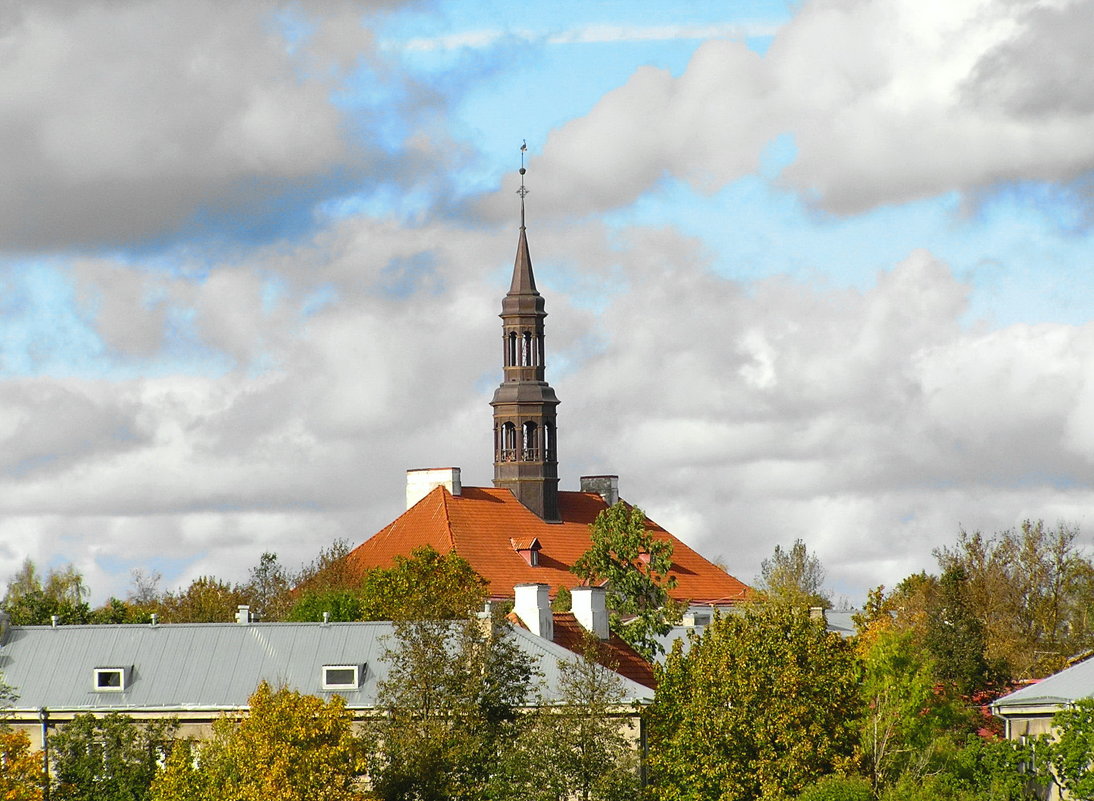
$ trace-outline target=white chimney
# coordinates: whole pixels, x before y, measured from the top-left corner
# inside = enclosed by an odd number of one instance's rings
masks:
[[[586,630],[601,640],[606,640],[609,636],[609,620],[606,605],[606,591],[604,587],[596,586],[580,586],[571,589],[572,604],[571,609],[577,620]]]
[[[451,494],[458,497],[461,493],[461,469],[457,467],[440,468],[407,469],[406,474],[406,506],[408,510],[438,486],[443,486]]]
[[[531,583],[515,585],[515,595],[514,612],[531,632],[547,640],[553,641],[554,636],[553,625],[553,615],[549,600],[549,585],[542,583]]]
[[[619,501],[619,482],[618,475],[598,475],[596,476],[580,476],[580,487],[582,492],[599,494],[610,507]]]
[[[251,614],[249,605],[241,605],[243,604],[237,606],[236,622],[241,625],[245,625],[251,623]]]

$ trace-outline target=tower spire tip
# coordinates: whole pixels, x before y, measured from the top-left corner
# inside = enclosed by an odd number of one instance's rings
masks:
[[[527,145],[526,140],[522,140],[522,144],[520,148],[521,158],[521,166],[519,171],[521,178],[521,184],[516,193],[520,196],[521,212],[521,230],[525,229],[525,198],[529,191],[525,186],[524,181],[524,177],[526,173],[526,169],[524,165],[525,155],[527,151]]]

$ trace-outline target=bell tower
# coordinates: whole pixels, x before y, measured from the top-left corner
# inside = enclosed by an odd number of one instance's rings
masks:
[[[509,489],[518,500],[545,521],[559,523],[556,439],[556,408],[560,402],[545,379],[544,320],[546,316],[544,299],[536,289],[526,234],[525,219],[524,153],[527,145],[522,145],[521,185],[519,190],[521,209],[519,237],[511,286],[502,303],[503,380],[492,399],[494,431],[494,486]]]

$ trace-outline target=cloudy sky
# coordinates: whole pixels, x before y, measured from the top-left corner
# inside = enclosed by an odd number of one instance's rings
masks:
[[[516,246],[519,145],[528,140],[529,234],[538,283],[548,302],[548,377],[560,395],[559,446],[563,489],[587,473],[618,472],[624,497],[747,582],[776,545],[802,538],[825,562],[833,590],[859,602],[868,588],[934,565],[930,552],[964,529],[1001,530],[1029,517],[1077,524],[1088,546],[1094,534],[1094,66],[1089,54],[1092,0],[796,0],[429,3],[2,0],[0,20],[0,580],[30,557],[42,565],[76,564],[98,600],[126,592],[133,568],[161,572],[165,589],[206,573],[239,580],[267,549],[293,567],[339,536],[357,544],[402,511],[405,468],[461,465],[466,484],[490,484],[490,395],[500,379],[499,312]]]

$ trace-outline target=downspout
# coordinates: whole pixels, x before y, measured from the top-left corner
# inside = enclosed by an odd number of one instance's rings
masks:
[[[41,724],[41,736],[43,759],[43,801],[50,801],[50,787],[48,738],[49,720],[49,713],[47,708],[43,707],[39,709],[39,717]]]

